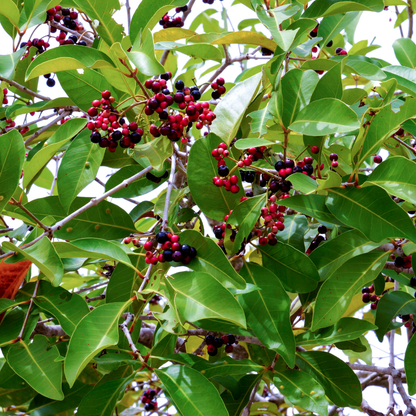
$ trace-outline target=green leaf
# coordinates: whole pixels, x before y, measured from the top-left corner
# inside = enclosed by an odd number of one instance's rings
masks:
[[[77,6],[77,9],[81,10],[92,20],[97,20],[101,23],[96,28],[99,35],[109,44],[121,41],[122,37],[123,27],[121,24],[117,24],[112,17],[114,11],[120,10],[120,4],[118,0],[73,0]]]
[[[394,41],[393,46],[394,52],[397,59],[400,63],[403,66],[411,68],[416,69],[416,46],[414,42],[410,39],[406,38],[399,38]]]
[[[222,142],[220,138],[213,134],[207,136],[199,139],[192,145],[190,152],[187,170],[188,174],[188,184],[192,195],[195,202],[204,214],[213,219],[223,221],[224,216],[239,203],[240,197],[244,195],[242,190],[236,194],[225,191],[224,187],[217,188],[212,182],[212,178],[218,175],[217,161],[212,157],[211,153],[213,149],[218,147],[218,144]],[[239,176],[238,172],[235,173]]]
[[[39,393],[46,397],[58,400],[62,400],[64,397],[62,389],[62,367],[61,363],[54,360],[60,355],[56,344],[49,348],[48,343],[48,339],[42,335],[35,335],[32,343],[28,344],[24,340],[20,340],[18,344],[13,345],[9,350],[7,356],[7,361],[12,369],[30,385],[34,389]]]
[[[133,265],[132,265],[128,256],[118,243],[96,238],[85,238],[77,240],[68,243],[60,242],[54,243],[56,250],[61,258],[104,258],[121,262],[131,268],[135,269]]]
[[[245,200],[235,207],[227,220],[227,224],[238,226],[238,231],[234,241],[232,244],[231,254],[239,252],[242,242],[246,240],[259,218],[261,213],[261,208],[265,206],[267,201],[267,194],[262,194]]]
[[[120,207],[107,201],[102,201],[97,205],[92,207],[67,223],[61,229],[56,231],[54,235],[59,238],[67,240],[73,240],[85,237],[91,237],[104,238],[110,240],[122,238],[131,233],[136,231],[131,217]],[[54,196],[33,200],[24,206],[39,219],[49,216],[55,217],[56,222],[64,219],[67,215],[58,198]],[[73,203],[69,212],[71,213],[88,203],[91,199],[78,197]],[[13,213],[16,215],[22,211],[17,210]],[[27,218],[23,214],[21,218]]]
[[[48,145],[43,147],[33,157],[30,161],[26,161],[24,165],[23,189],[29,187],[36,176],[48,163],[59,149],[84,128],[87,122],[87,119],[78,119],[74,118],[69,120],[64,124],[59,126],[59,127],[51,137],[47,141]]]
[[[20,134],[17,130],[13,130],[0,136],[0,214],[16,190],[17,189],[22,171],[23,164],[25,156],[25,150],[24,143]]]
[[[105,54],[93,48],[88,48],[78,45],[62,45],[58,48],[52,48],[37,57],[29,66],[26,72],[26,80],[28,80],[48,73],[65,71],[77,69],[84,69],[89,68],[93,69],[98,68],[114,68],[115,66],[111,59]]]
[[[16,305],[16,301],[15,303],[14,300],[4,298],[0,298],[0,313],[1,313],[12,307]]]
[[[57,178],[58,192],[59,200],[67,213],[72,203],[79,193],[83,189],[95,179],[105,153],[105,149],[97,146],[90,141],[90,130],[85,130],[78,136],[77,136],[66,151],[59,167]]]
[[[331,274],[321,287],[318,293],[313,315],[311,330],[313,331],[333,325],[341,318],[348,308],[354,295],[364,286],[375,279],[384,267],[385,263],[389,256],[389,252],[375,251],[356,256],[352,258],[343,264]]]
[[[63,277],[64,268],[62,262],[48,237],[45,236],[33,245],[24,249],[20,248],[9,242],[3,242],[2,246],[8,251],[10,250],[21,254],[28,260],[32,261],[49,280],[54,287],[59,286]]]
[[[359,128],[360,126],[356,113],[340,100],[333,98],[325,98],[314,101],[301,110],[296,119],[288,128],[298,133],[313,136],[319,136],[337,133],[344,133],[353,131]]]
[[[141,1],[132,18],[130,32],[130,40],[133,45],[136,41],[137,37],[142,33],[147,35],[148,29],[152,30],[165,13],[176,7],[180,7],[187,4],[187,0],[158,0],[157,4],[152,0],[144,0]]]
[[[416,91],[416,74],[413,68],[407,68],[407,67],[391,65],[383,68],[383,72],[387,75],[387,79],[396,79],[398,86],[405,92],[414,95]]]
[[[294,15],[299,11],[299,7],[297,5],[290,7],[292,5],[285,5],[266,11],[261,5],[257,5],[256,9],[257,15],[263,24],[269,29],[276,44],[284,51],[288,51],[294,40],[297,32],[297,30],[282,30],[281,23]]]
[[[327,200],[326,205],[335,217],[346,224],[361,231],[367,237],[372,241],[379,242],[385,238],[404,237],[416,242],[416,231],[409,217],[404,210],[397,205],[389,196],[385,191],[377,186],[370,186],[359,189],[354,187],[350,187],[345,189],[331,188]]]
[[[142,201],[142,202],[135,206],[129,214],[135,223],[141,217],[145,214],[154,209],[155,204],[149,201]]]
[[[0,10],[0,14],[4,16],[17,28],[19,28],[19,23],[20,13],[18,8],[16,4],[13,0],[2,0],[2,2]]]
[[[317,181],[304,174],[299,172],[297,172],[291,175],[290,176],[290,181],[292,184],[294,189],[303,193],[310,193],[316,191],[317,185]]]
[[[410,340],[407,346],[404,361],[405,370],[407,383],[408,387],[409,395],[414,396],[416,393],[416,369],[414,364],[416,355],[416,337],[413,336]]]
[[[383,142],[396,131],[397,131],[403,122],[414,116],[416,112],[416,98],[407,98],[400,108],[400,111],[393,112],[389,105],[386,106],[379,111],[366,131],[365,138],[360,151],[355,158],[359,160],[355,164],[356,168],[360,167],[364,160],[377,153]],[[354,150],[359,151],[354,146],[353,151],[353,157],[355,153]],[[409,69],[409,71],[416,72],[416,71]]]
[[[362,390],[357,376],[350,367],[341,360],[330,353],[318,351],[310,351],[308,352],[298,352],[296,363],[302,371],[309,373],[313,377],[321,384],[325,391],[326,395],[332,402],[338,406],[360,406],[362,401]]]
[[[318,36],[324,38],[321,42],[322,45],[325,45],[344,29],[358,17],[360,16],[360,12],[347,12],[347,13],[330,16],[323,18],[319,25]]]
[[[255,263],[245,263],[240,273],[246,280],[246,282],[258,286],[261,290],[255,291],[239,296],[238,299],[244,310],[247,317],[247,321],[248,325],[259,339],[266,347],[279,353],[286,362],[288,366],[293,368],[295,363],[295,342],[290,320],[290,307],[291,301],[277,277],[269,270]]]
[[[306,293],[313,291],[317,287],[319,280],[319,275],[315,266],[306,254],[287,244],[279,243],[274,246],[257,246],[258,250],[262,253],[263,266],[275,273],[286,289],[291,292]]]
[[[371,323],[365,320],[362,320],[350,317],[342,318],[333,326],[313,332],[309,330],[296,336],[295,339],[297,346],[310,346],[329,345],[335,343],[354,340],[369,331],[377,329],[377,327]]]
[[[275,385],[278,386],[280,392],[291,402],[295,405],[307,410],[323,415],[328,415],[328,404],[323,387],[309,374],[295,370],[277,371],[275,373],[273,380]]]
[[[132,376],[125,378],[119,378],[96,385],[82,400],[77,410],[77,416],[111,416],[118,401],[123,397],[127,384],[131,382],[133,378]]]
[[[40,101],[35,103],[31,105],[28,105],[19,101],[15,101],[13,104],[6,108],[6,112],[5,114],[7,118],[12,118],[18,115],[25,114],[36,111],[42,111],[48,109],[74,105],[71,99],[65,97],[55,99],[46,101]],[[91,106],[91,99],[90,104]]]
[[[333,98],[341,100],[343,95],[343,88],[341,75],[342,73],[342,63],[338,63],[338,64],[325,73],[319,80],[313,93],[311,98],[311,102],[326,98]]]
[[[164,388],[178,410],[184,416],[211,416],[214,414],[217,416],[229,416],[226,408],[216,388],[199,372],[189,367],[178,365],[173,365],[164,370],[155,370],[156,374],[162,382]]]
[[[104,349],[117,344],[119,340],[118,324],[122,314],[131,302],[123,303],[119,302],[101,305],[94,309],[79,322],[69,342],[68,351],[65,360],[65,376],[71,388],[79,375],[94,356]]]
[[[402,156],[389,157],[389,158],[379,165],[376,168],[366,181],[370,185],[372,184],[377,185],[386,190],[387,192],[416,205],[416,163]]]
[[[355,0],[351,1],[339,0],[318,0],[313,3],[306,11],[303,15],[303,17],[312,18],[339,14],[351,11],[368,11],[379,12],[383,10],[384,6],[383,0]]]
[[[300,110],[302,110],[309,102],[316,86],[319,80],[318,74],[314,70],[307,71],[303,71],[299,69],[293,69],[288,72],[281,80],[279,91],[274,96],[273,105],[270,105],[270,111],[277,119],[281,120],[283,126],[287,127],[292,124],[297,117]]]
[[[380,246],[380,243],[374,243],[360,232],[359,230],[355,229],[345,232],[326,242],[311,252],[309,258],[313,261],[317,268],[322,281],[326,280],[333,272],[349,259],[368,252]]]
[[[240,30],[233,32],[229,33],[211,42],[211,44],[221,45],[238,44],[258,45],[268,49],[274,52],[277,45],[274,41],[268,38],[264,34],[251,31],[246,31]],[[254,19],[257,24],[260,21]]]
[[[164,280],[175,292],[175,304],[184,319],[192,322],[197,320],[210,319],[219,319],[223,321],[230,322],[241,327],[246,328],[246,320],[243,310],[231,293],[226,289],[213,277],[209,274],[201,272],[180,272],[173,275],[171,279]]]
[[[77,324],[85,315],[89,313],[89,309],[87,304],[81,296],[75,293],[71,293],[61,287],[52,287],[47,281],[41,281],[40,284],[37,295],[34,299],[35,304],[40,308],[46,311],[55,317],[58,321],[65,333],[71,336]]]
[[[202,234],[194,230],[186,230],[180,234],[180,240],[181,244],[187,244],[193,247],[197,250],[197,256],[186,266],[189,268],[197,272],[204,272],[208,273],[221,283],[225,288],[231,288],[244,289],[246,285],[244,280],[235,270],[220,247],[209,237],[203,237]]]
[[[147,163],[142,163],[140,159],[144,157],[150,162],[154,169],[158,170],[162,170],[164,166],[164,162],[167,158],[171,156],[173,152],[172,143],[163,136],[159,136],[161,137],[154,139],[150,142],[142,144],[136,145],[134,149],[135,158],[137,162],[142,164],[147,165]]]
[[[273,119],[273,115],[269,112],[268,105],[260,110],[249,113],[248,116],[252,118],[252,123],[251,121],[250,126],[252,133],[259,133],[259,138],[267,133],[267,122]],[[245,140],[250,140],[249,138]],[[269,142],[267,145],[271,144]]]
[[[327,198],[323,195],[312,195],[296,195],[290,198],[287,198],[279,201],[279,204],[293,209],[297,211],[321,221],[326,222],[333,224],[340,225],[345,225],[336,218],[330,212],[325,204]]]
[[[130,60],[135,66],[139,72],[145,75],[152,76],[153,74],[164,73],[164,68],[156,59],[154,54],[153,45],[152,35],[153,34],[149,33],[146,38],[146,42],[149,39],[152,44],[152,49],[151,54],[147,54],[141,51],[137,51],[133,50],[132,52],[128,52],[127,55]]]
[[[202,43],[183,45],[179,43],[173,42],[164,42],[163,44],[159,44],[159,47],[171,50],[175,52],[180,52],[194,58],[198,58],[204,60],[213,60],[218,62],[222,62],[223,54],[220,49],[208,43]]]
[[[262,372],[264,371],[264,367],[248,359],[235,360],[228,356],[226,356],[216,362],[212,363],[205,360],[196,362],[192,367],[193,369],[198,371],[202,373],[208,379],[213,377],[220,376],[230,376],[244,374],[248,373],[252,371]]]
[[[257,94],[260,85],[262,74],[257,74],[238,83],[221,99],[220,103],[216,106],[215,113],[217,117],[213,122],[211,128],[211,132],[215,134],[229,145],[236,135],[244,116],[245,112]]]
[[[308,223],[304,215],[298,214],[293,215],[285,215],[285,228],[283,231],[279,231],[276,235],[277,240],[288,244],[301,251],[305,251],[304,236],[305,233],[308,228]]]
[[[68,70],[56,73],[60,83],[60,84],[68,96],[74,103],[78,107],[86,112],[91,106],[92,98],[101,96],[102,91],[106,90],[110,90],[117,103],[118,100],[118,96],[117,92],[106,79],[102,74],[92,69],[85,68],[82,75],[76,70]]]
[[[268,140],[259,138],[251,138],[249,139],[240,139],[235,142],[234,146],[236,149],[243,150],[253,147],[268,146],[272,143]],[[251,117],[250,113],[249,116]]]
[[[397,291],[389,292],[382,296],[377,306],[375,325],[379,328],[375,332],[380,342],[382,342],[383,338],[387,331],[394,328],[391,327],[393,318],[402,314],[416,314],[416,299],[406,292]]]

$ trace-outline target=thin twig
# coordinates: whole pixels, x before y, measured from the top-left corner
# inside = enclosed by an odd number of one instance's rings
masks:
[[[131,8],[129,2],[129,0],[126,0],[125,6],[126,4],[127,17],[127,21],[128,31],[130,34],[131,17]]]
[[[131,335],[129,331],[128,324],[133,321],[134,317],[133,313],[128,313],[127,317],[123,323],[119,325],[119,327],[122,331],[127,339],[130,347],[133,353],[137,354],[138,352],[140,355],[140,352],[136,347],[131,337]]]
[[[50,228],[45,225],[36,217],[22,204],[14,198],[12,196],[11,200],[13,201],[13,205],[15,205],[17,206],[23,211],[31,218],[43,229],[47,232],[49,232]]]
[[[3,228],[5,229],[0,229],[0,234],[3,233],[9,232],[15,230],[12,228]]]
[[[414,268],[409,268],[397,267],[394,262],[386,262],[384,268],[392,270],[394,270],[398,273],[405,273],[414,274],[413,269]]]
[[[407,8],[409,24],[408,33],[408,38],[411,39],[413,34],[413,13],[412,0],[408,0],[408,4]]]
[[[129,202],[133,203],[137,205],[140,203],[134,200],[135,199],[127,198],[122,198],[125,200]],[[101,181],[97,176],[95,179],[95,181],[98,183],[104,187],[105,187],[105,183]]]
[[[21,85],[14,81],[0,76],[0,81],[3,81],[19,90],[20,91],[27,94],[40,99],[48,101],[52,99],[51,98],[44,96],[33,91],[24,86]]]
[[[52,197],[54,189],[57,181],[57,177],[59,169],[59,159],[57,160],[55,160],[56,165],[54,178],[53,179],[50,191],[50,194]]]
[[[23,338],[24,331],[26,327],[28,319],[29,316],[33,305],[33,300],[37,295],[38,289],[40,284],[40,280],[37,280],[33,294],[31,298],[25,318],[20,332],[17,338],[19,340]]]
[[[399,28],[401,36],[401,38],[404,38],[404,35],[403,30],[401,25],[400,23]],[[400,12],[399,11],[398,7],[396,5],[395,7],[395,12],[397,17],[399,17]]]
[[[68,112],[65,111],[49,123],[38,130],[25,141],[25,146],[29,145],[30,143],[38,137],[44,132],[61,120],[72,113]]]
[[[169,204],[173,185],[175,172],[176,164],[176,156],[177,155],[173,154],[171,160],[171,169],[170,176],[169,176],[167,189],[165,203],[162,222],[161,227],[162,230],[166,230],[168,222]]]
[[[93,43],[93,39],[90,37],[84,34],[80,34],[80,33],[74,30],[69,29],[62,25],[54,21],[50,21],[52,22],[49,22],[51,26],[56,27],[56,28],[76,36],[79,38],[82,36],[82,39],[86,42],[88,46],[92,46]]]

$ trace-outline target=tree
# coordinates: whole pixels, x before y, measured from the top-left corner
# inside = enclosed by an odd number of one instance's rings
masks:
[[[0,348],[0,406],[4,414],[61,415],[178,414],[184,416],[280,415],[293,406],[294,412],[327,416],[357,408],[371,416],[416,414],[411,396],[416,393],[415,287],[412,254],[416,249],[416,139],[416,47],[412,39],[413,9],[410,1],[326,1],[236,0],[222,9],[222,23],[214,18],[213,0],[141,0],[134,11],[127,0],[120,13],[127,17],[124,27],[112,15],[121,8],[118,1],[1,1],[0,24],[13,41],[13,53],[0,56],[1,101],[0,144]],[[363,10],[381,14],[387,6],[395,6],[398,26],[408,20],[408,34],[394,41],[393,49],[400,66],[366,55],[379,46],[354,41],[354,32]],[[368,338],[372,334],[390,343],[389,365],[375,365]],[[364,392],[371,385],[388,392],[389,406],[383,409]],[[50,99],[39,85],[55,86],[57,79],[64,91],[61,97]],[[236,6],[246,10],[235,31],[228,20]],[[79,196],[94,181],[104,188],[99,197]],[[397,339],[404,352],[404,369],[396,357]],[[223,74],[229,67],[239,74],[234,81]],[[203,13],[194,13],[205,2]]]

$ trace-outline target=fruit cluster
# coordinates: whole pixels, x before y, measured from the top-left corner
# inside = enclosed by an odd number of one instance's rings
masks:
[[[212,98],[215,100],[219,99],[226,91],[226,89],[224,86],[225,81],[224,78],[220,77],[221,78],[217,78],[217,80],[211,83],[211,87],[214,91],[211,94]]]
[[[87,43],[83,40],[78,40],[78,37],[74,35],[71,35],[66,39],[67,34],[63,31],[61,31],[59,35],[56,38],[56,39],[60,45],[72,45],[76,44],[82,46],[87,46]]]
[[[75,30],[78,32],[84,31],[84,26],[77,21],[78,17],[78,12],[67,8],[63,8],[59,5],[47,10],[47,17],[46,21],[54,21],[61,24],[67,28],[71,30]],[[52,29],[51,32],[55,32]]]
[[[319,226],[318,227],[318,234],[312,241],[306,251],[307,256],[308,255],[319,246],[320,243],[326,239],[325,236],[327,232],[328,231],[326,226],[322,225],[321,225]]]
[[[153,296],[149,302],[150,304],[155,305],[159,304],[159,302],[161,299],[161,297],[157,294]]]
[[[411,268],[412,266],[412,255],[408,255],[410,256],[406,256],[402,257],[398,256],[394,259],[394,263],[396,267]]]
[[[46,80],[46,85],[49,87],[54,87],[56,83],[56,82],[52,77],[51,79],[51,74],[45,74],[44,77],[47,81]]]
[[[145,406],[144,407],[146,411],[149,411],[157,409],[157,403],[155,399],[156,395],[156,391],[153,389],[147,389],[143,394],[141,401]]]
[[[218,176],[213,177],[212,181],[215,186],[220,187],[224,186],[225,190],[234,193],[238,193],[240,189],[238,185],[239,179],[237,175],[229,175],[230,171],[225,163],[224,158],[229,156],[229,152],[228,147],[226,143],[220,143],[217,148],[212,151],[212,156],[217,160],[218,172]]]
[[[346,55],[348,54],[347,51],[340,47],[338,47],[337,49],[336,47],[335,53],[338,55]]]
[[[3,98],[2,102],[5,106],[6,105],[8,104],[8,97],[7,99],[8,90],[7,88],[3,88]],[[10,122],[8,121],[7,121],[8,123]]]
[[[173,17],[171,17],[166,13],[159,22],[159,23],[164,29],[168,28],[177,27],[183,27],[184,23],[181,16]],[[186,8],[187,11],[187,5],[180,9]],[[180,8],[175,8],[178,9]]]
[[[20,44],[20,48],[26,48],[26,50],[24,54],[21,59],[23,60],[24,59],[29,55],[29,51],[31,47],[33,47],[37,48],[36,54],[40,54],[46,51],[47,48],[49,48],[50,44],[46,41],[42,39],[34,38],[36,39],[30,40],[27,42],[23,42]],[[32,61],[34,58],[33,56]]]
[[[170,233],[160,232],[156,234],[156,241],[160,244],[160,248],[156,248],[153,241],[149,240],[144,244],[144,248],[146,251],[146,263],[155,265],[159,262],[180,262],[185,265],[189,263],[197,254],[197,249],[186,244],[181,245],[179,242],[181,236]]]
[[[210,356],[214,356],[218,353],[218,349],[225,345],[225,352],[230,354],[233,350],[233,344],[237,344],[235,336],[230,334],[219,337],[215,337],[210,334],[205,337],[205,342],[207,345],[207,351]]]
[[[380,298],[375,294],[374,293],[374,285],[369,286],[371,287],[366,287],[362,288],[362,301],[365,303],[373,302],[371,304],[371,308],[372,310],[376,310]]]
[[[267,149],[266,145],[259,147],[246,149],[243,153],[244,159],[239,161],[236,165],[241,168],[245,166],[249,166],[254,162],[260,159],[264,159],[264,153]]]
[[[88,129],[92,131],[90,138],[93,143],[98,143],[101,148],[108,148],[110,152],[114,152],[119,145],[123,148],[134,148],[134,145],[140,142],[144,131],[134,122],[128,123],[111,105],[115,101],[109,90],[103,91],[101,100],[95,99],[92,103],[92,107],[88,110],[88,114],[91,118],[87,125]]]

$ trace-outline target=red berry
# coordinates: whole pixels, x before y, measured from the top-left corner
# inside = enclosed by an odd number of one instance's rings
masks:
[[[125,243],[123,244],[130,244],[131,240],[131,238],[130,237],[126,237],[123,242]]]
[[[153,249],[153,245],[151,241],[146,241],[144,245],[144,249],[147,251],[149,251]]]
[[[313,154],[317,154],[319,151],[319,147],[317,146],[312,146],[311,149],[310,149]]]
[[[337,168],[338,166],[338,162],[337,161],[333,161],[331,165],[333,168]]]
[[[109,99],[111,96],[111,92],[107,90],[106,90],[102,92],[102,98],[107,99]]]
[[[236,175],[232,175],[230,178],[231,183],[233,184],[237,184],[238,182],[238,177]]]
[[[233,184],[235,185],[232,185],[230,189],[232,193],[238,193],[240,188],[238,187],[240,186]]]
[[[224,85],[225,81],[224,78],[220,77],[221,78],[217,78],[216,83],[217,81],[217,84],[221,86]]]
[[[381,156],[377,155],[373,158],[374,163],[378,164],[382,162],[382,160]]]

